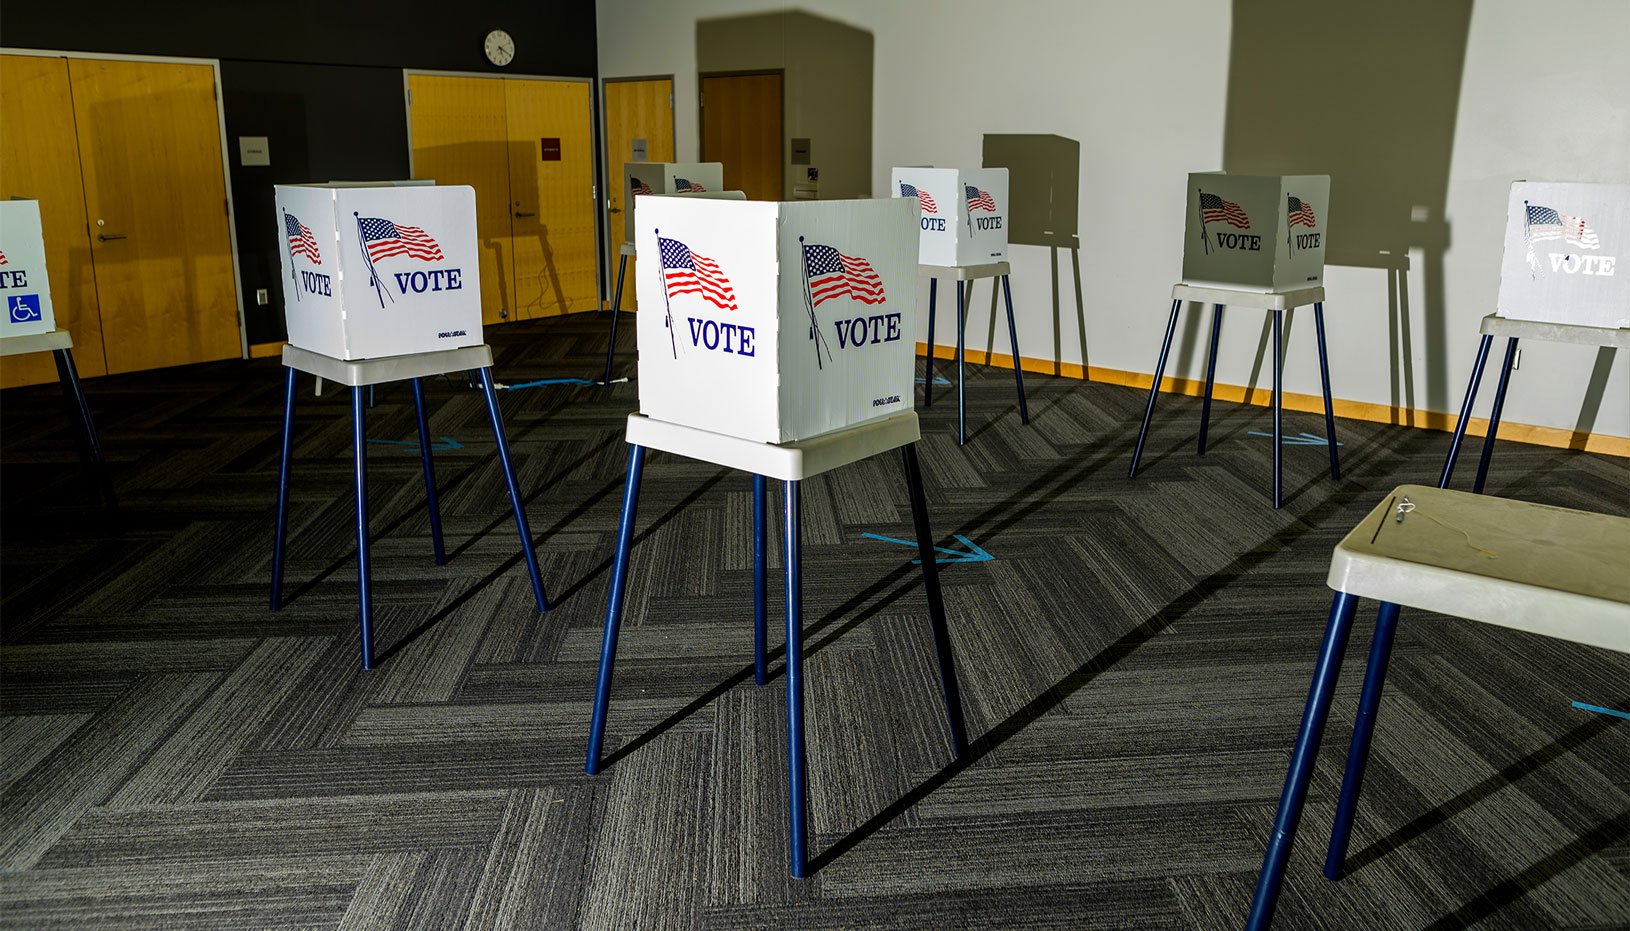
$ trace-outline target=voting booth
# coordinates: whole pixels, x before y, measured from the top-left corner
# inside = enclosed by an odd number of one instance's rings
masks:
[[[634,242],[636,198],[641,195],[696,194],[721,192],[724,188],[722,162],[681,163],[631,162],[624,165],[624,187],[628,208],[625,214],[625,242]]]
[[[1189,285],[1259,292],[1280,292],[1321,286],[1326,244],[1330,180],[1328,175],[1264,176],[1211,172],[1189,174],[1182,282]]]
[[[483,344],[474,190],[466,186],[380,186],[280,185],[275,188],[288,338],[292,346],[337,359],[351,360],[447,350]]]
[[[1512,319],[1611,328],[1630,328],[1630,271],[1625,271],[1624,257],[1630,253],[1630,184],[1597,184],[1518,181],[1510,189],[1497,315]]]
[[[33,200],[0,201],[0,295],[4,296],[7,311],[4,323],[0,325],[0,337],[32,336],[49,333],[56,329],[45,262],[45,253],[38,202]]]
[[[1005,168],[949,169],[896,167],[892,171],[890,196],[914,199],[920,204],[918,262],[923,265],[946,266],[988,265],[1003,261],[1007,258],[1008,172]]]
[[[641,203],[635,248],[644,260],[637,266],[640,412],[654,419],[761,442],[782,443],[808,438],[912,409],[916,286],[917,201],[897,199],[800,202],[734,201],[652,197]]]

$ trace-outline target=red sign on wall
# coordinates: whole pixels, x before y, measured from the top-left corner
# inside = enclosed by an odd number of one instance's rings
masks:
[[[541,138],[541,159],[545,161],[559,161],[561,158],[561,147],[559,138]]]

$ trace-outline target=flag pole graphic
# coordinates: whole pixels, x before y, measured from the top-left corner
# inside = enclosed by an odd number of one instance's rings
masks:
[[[371,282],[380,301],[381,308],[384,308],[384,298],[389,297],[394,304],[394,297],[388,294],[388,289],[385,289],[368,250],[365,235],[362,229],[359,213],[354,211],[353,216],[357,218],[359,234],[359,245],[362,255],[371,275]]]
[[[804,237],[799,236],[801,257],[805,268],[802,278],[803,286],[803,293],[810,318],[810,338],[815,344],[815,352],[818,370],[823,369],[821,358],[821,348],[825,343],[824,336],[819,333],[819,322],[814,307],[813,298],[809,283],[810,270],[808,252],[809,246],[804,243]],[[830,350],[828,345],[827,350],[830,359]]]
[[[295,259],[292,251],[292,247],[287,244],[288,222],[290,215],[285,212],[285,245],[289,254],[291,276],[298,303],[301,299],[299,291],[298,273],[295,268]]]
[[[677,359],[677,342],[673,330],[673,321],[667,276],[667,265],[662,254],[660,230],[653,230],[657,237],[659,263],[663,280],[666,316],[665,323],[670,332],[671,351],[675,360]],[[692,257],[693,271],[694,273],[694,253]]]
[[[1197,214],[1201,222],[1200,230],[1202,241],[1205,246],[1206,254],[1209,254],[1209,243],[1204,216],[1203,206],[1197,202]],[[1203,191],[1197,190],[1197,192],[1203,195]]]
[[[1287,244],[1291,255],[1294,255],[1294,246],[1292,241],[1292,237],[1288,213],[1289,211],[1289,204],[1287,200]]]

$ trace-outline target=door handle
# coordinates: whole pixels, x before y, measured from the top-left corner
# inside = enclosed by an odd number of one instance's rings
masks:
[[[128,238],[126,234],[115,234],[111,235],[98,233],[97,240],[104,242],[115,240],[123,240]]]
[[[611,207],[607,209],[611,213],[619,213],[623,211],[619,208],[615,207]]]
[[[531,212],[516,212],[515,216],[519,218],[531,217],[535,217],[537,213]]]

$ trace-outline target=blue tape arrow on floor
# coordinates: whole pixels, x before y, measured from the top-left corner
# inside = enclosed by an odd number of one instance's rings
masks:
[[[1630,713],[1587,704],[1573,700],[1572,707],[1594,712],[1610,715],[1626,719],[1630,719]]]
[[[595,385],[599,382],[580,378],[558,378],[554,379],[544,379],[509,385],[498,385],[494,387],[503,390],[515,390],[533,387],[557,385]]]
[[[935,561],[940,564],[981,562],[994,560],[994,556],[969,540],[966,536],[958,534],[954,537],[972,552],[959,551],[940,547],[934,547],[938,552],[947,554],[953,558],[937,557]],[[868,532],[864,532],[862,536],[877,540],[910,546],[914,548],[918,546],[917,542],[894,538]],[[920,563],[921,559],[913,559],[912,563]]]
[[[1327,438],[1304,432],[1297,435],[1284,435],[1281,445],[1310,446],[1329,446]],[[1249,431],[1250,436],[1273,437],[1271,432]],[[1338,441],[1337,446],[1345,445]]]
[[[456,450],[466,448],[461,444],[447,436],[441,436],[439,442],[433,442],[430,447],[431,451],[442,450]],[[366,442],[375,444],[404,446],[417,450],[420,444],[416,441],[398,441],[370,439]]]

